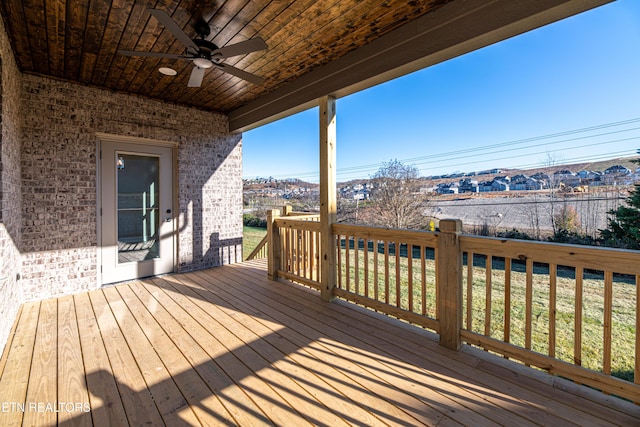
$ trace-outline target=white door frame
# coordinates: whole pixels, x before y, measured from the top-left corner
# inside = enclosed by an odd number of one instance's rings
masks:
[[[161,218],[161,227],[165,236],[171,235],[171,245],[172,259],[170,271],[165,268],[160,274],[174,271],[177,264],[177,220],[178,216],[177,205],[177,143],[134,137],[97,133],[96,155],[97,163],[97,237],[98,285],[113,282],[108,278],[107,269],[115,267],[105,265],[106,260],[103,255],[104,244],[108,239],[103,234],[103,215],[108,207],[103,205],[103,190],[104,184],[102,175],[104,166],[102,147],[117,145],[119,151],[139,152],[144,153],[154,148],[171,149],[171,198],[170,202],[171,210],[170,221],[164,214]]]

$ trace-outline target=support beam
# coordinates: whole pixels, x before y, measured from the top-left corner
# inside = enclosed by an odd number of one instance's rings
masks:
[[[336,249],[332,229],[332,225],[336,219],[337,206],[336,183],[336,101],[334,97],[326,96],[319,99],[320,167],[320,230],[321,252],[320,256],[321,270],[321,296],[323,300],[330,302],[333,298],[333,290],[336,279]]]

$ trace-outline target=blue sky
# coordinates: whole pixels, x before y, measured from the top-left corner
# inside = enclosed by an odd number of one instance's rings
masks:
[[[337,100],[337,181],[370,177],[387,161],[394,159],[416,166],[424,176],[510,167],[535,168],[551,162],[567,163],[633,155],[640,146],[640,0],[618,1],[343,98]],[[299,178],[313,182],[318,182],[318,110],[315,108],[244,133],[243,139],[243,177]]]

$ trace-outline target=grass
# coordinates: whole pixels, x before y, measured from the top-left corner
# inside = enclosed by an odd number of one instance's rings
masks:
[[[397,259],[392,249],[388,257],[389,273],[385,275],[384,254],[369,247],[365,262],[364,244],[360,241],[356,262],[356,252],[352,245],[348,251],[341,247],[340,287],[351,291],[420,314],[435,318],[435,263],[432,252],[427,254],[423,263],[415,251],[411,258],[412,286],[409,290],[409,258],[406,249],[401,251]],[[510,320],[510,336],[506,339],[516,346],[525,347],[526,301],[526,274],[523,262],[512,260],[510,307],[505,307],[505,259],[494,257],[491,264],[489,317],[487,314],[487,290],[486,257],[475,255],[473,265],[471,299],[471,325],[466,325],[467,311],[467,269],[466,262],[463,270],[464,328],[485,335],[485,328],[493,339],[504,340],[505,310],[509,310]],[[635,357],[636,288],[633,278],[614,275],[613,291],[611,363],[612,375],[633,382]],[[604,337],[604,276],[603,272],[585,271],[583,280],[582,341],[578,363],[584,367],[598,371],[603,371]],[[560,267],[557,273],[556,297],[555,358],[574,364],[576,282],[574,268]],[[548,356],[550,345],[549,317],[550,297],[549,265],[535,264],[532,283],[531,350]],[[374,259],[378,257],[378,273],[374,271]],[[349,267],[347,271],[346,261],[347,251],[349,255]],[[422,284],[423,266],[425,280]]]
[[[266,234],[267,230],[264,228],[255,227],[243,226],[243,256],[245,260],[248,256],[255,248],[262,239]]]

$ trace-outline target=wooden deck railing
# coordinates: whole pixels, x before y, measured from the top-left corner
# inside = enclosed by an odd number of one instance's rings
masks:
[[[270,261],[270,275],[275,275],[319,289],[320,271],[319,255],[320,251],[320,239],[319,234],[320,230],[319,215],[285,210],[285,216],[280,216],[278,211],[270,211],[268,218],[268,229],[267,236],[271,237],[269,251],[275,255]]]
[[[460,221],[441,221],[439,232],[409,231],[341,224],[332,224],[336,253],[336,286],[333,290],[334,295],[433,330],[439,334],[441,344],[456,350],[462,341],[635,402],[640,401],[640,253],[636,251],[491,238],[462,235]],[[285,277],[315,288],[320,288],[319,250],[320,246],[319,225],[316,217],[288,217],[271,217],[270,244],[277,248],[277,256],[270,258],[270,275]]]
[[[439,330],[437,319],[435,271],[436,265],[435,259],[438,243],[437,234],[428,232],[418,232],[342,224],[335,224],[332,229],[337,238],[337,285],[334,291],[335,295],[437,331]]]
[[[467,236],[460,236],[460,248],[465,257],[464,292],[464,328],[460,331],[464,341],[576,381],[640,403],[640,254],[636,251]]]

